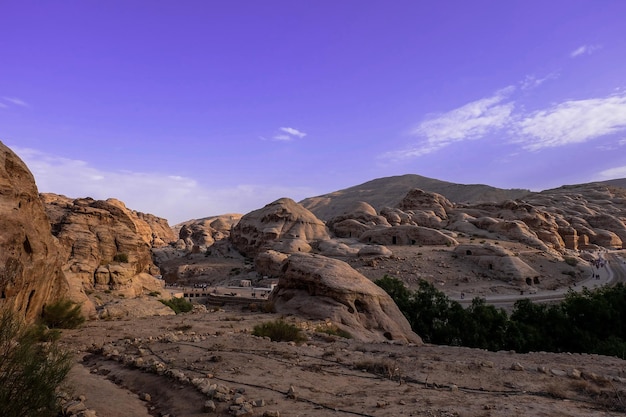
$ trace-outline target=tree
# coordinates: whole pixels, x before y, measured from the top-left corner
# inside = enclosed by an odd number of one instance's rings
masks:
[[[3,417],[41,417],[56,416],[58,411],[57,399],[55,390],[65,378],[71,367],[71,358],[69,353],[59,348],[56,340],[50,338],[49,332],[43,326],[27,326],[12,313],[7,311],[0,311],[0,409]]]

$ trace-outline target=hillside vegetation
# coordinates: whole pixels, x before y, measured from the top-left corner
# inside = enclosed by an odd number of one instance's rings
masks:
[[[389,293],[410,323],[414,331],[429,343],[488,349],[492,351],[511,350],[522,353],[535,351],[592,353],[615,356],[626,360],[626,287],[622,284],[592,291],[585,289],[580,293],[570,292],[564,301],[554,305],[536,304],[527,299],[517,300],[510,316],[504,310],[485,303],[484,299],[474,298],[469,308],[465,309],[457,302],[450,299],[431,284],[422,280],[415,291],[409,291],[399,279],[387,275],[375,282]]]

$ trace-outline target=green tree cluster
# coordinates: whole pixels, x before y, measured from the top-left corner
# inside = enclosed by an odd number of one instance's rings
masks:
[[[484,299],[475,298],[466,310],[457,302],[450,299],[431,284],[422,280],[415,291],[409,291],[399,279],[386,275],[376,281],[394,300],[411,325],[412,329],[428,343],[464,346],[493,350],[514,350],[518,352],[541,351],[587,353],[596,353],[626,358],[626,287],[621,284],[592,291],[585,289],[580,293],[569,292],[563,302],[554,305],[536,304],[527,299],[517,301],[510,316],[504,311],[486,303]]]

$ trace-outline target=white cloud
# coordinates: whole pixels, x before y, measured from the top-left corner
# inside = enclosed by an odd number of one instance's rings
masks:
[[[280,130],[292,136],[302,138],[306,136],[306,133],[302,132],[297,129],[289,127],[281,127]]]
[[[287,142],[297,138],[302,138],[308,135],[306,133],[294,128],[290,127],[279,127],[278,132],[271,137],[271,140]],[[265,137],[260,135],[260,139],[265,140],[269,140]]]
[[[29,105],[24,101],[18,98],[12,97],[8,97],[4,96],[3,99],[4,100],[12,104],[24,107],[29,107]]]
[[[509,122],[514,106],[512,101],[504,102],[515,88],[511,86],[496,92],[493,96],[474,101],[448,112],[434,116],[422,122],[411,133],[417,136],[427,139],[415,147],[402,151],[388,153],[384,156],[394,158],[401,158],[421,156],[436,151],[453,143],[466,140],[477,139],[492,131],[502,128]]]
[[[626,130],[626,94],[622,94],[608,97],[582,100],[572,100],[557,104],[547,109],[537,111],[523,117],[516,125],[516,130],[522,136],[514,142],[522,143],[524,148],[528,150],[537,150],[543,148],[553,147],[585,142],[603,136],[621,131]]]
[[[84,161],[61,157],[30,149],[11,146],[33,173],[40,192],[50,192],[74,198],[87,197],[98,199],[116,198],[124,202],[129,209],[154,214],[167,219],[171,225],[190,219],[228,213],[248,213],[282,197],[288,197],[297,201],[309,196],[320,194],[315,190],[302,187],[280,187],[261,184],[246,184],[229,187],[207,187],[188,177],[156,172],[110,171],[99,169]]]
[[[573,58],[583,55],[589,55],[602,47],[599,45],[582,45],[570,53],[570,57]]]
[[[451,111],[432,117],[420,123],[411,133],[422,141],[409,148],[382,154],[383,158],[395,160],[422,156],[462,141],[483,139],[491,137],[499,131],[513,137],[509,143],[517,144],[526,151],[536,151],[541,149],[585,142],[609,135],[626,131],[626,91],[620,90],[606,97],[564,101],[543,109],[531,112],[525,111],[523,105],[518,107],[513,95],[515,88],[511,86],[494,93],[494,95],[471,102]],[[526,86],[540,83],[555,76],[550,75],[540,80],[530,76],[521,82],[521,91]],[[604,150],[626,145],[626,139],[622,138],[601,145]]]
[[[554,72],[542,78],[538,78],[534,75],[527,75],[523,80],[519,82],[521,90],[531,89],[539,86],[548,80],[552,80],[558,78],[558,73]]]
[[[620,166],[622,167],[617,167],[605,170],[602,171],[598,173],[599,180],[604,180],[620,178],[626,178],[626,166]]]

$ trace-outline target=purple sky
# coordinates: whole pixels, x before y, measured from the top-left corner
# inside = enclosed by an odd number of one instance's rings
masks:
[[[119,198],[131,208],[165,217],[173,224],[184,220],[229,212],[247,213],[283,196],[298,200],[352,186],[380,177],[412,173],[458,183],[482,183],[500,187],[540,189],[626,176],[626,2],[620,0],[426,1],[321,0],[315,1],[157,1],[153,0],[89,1],[4,0],[0,2],[0,140],[17,152],[33,171],[40,190],[76,197]]]

